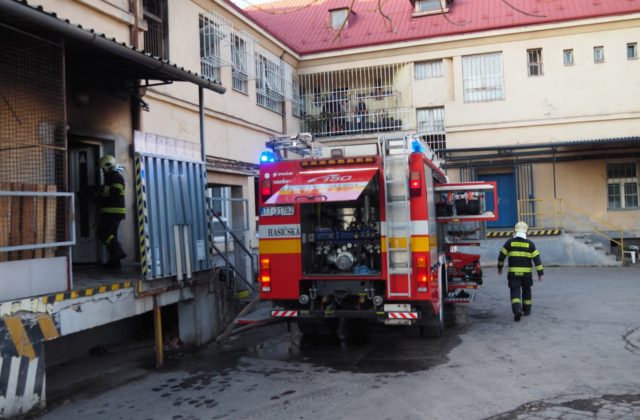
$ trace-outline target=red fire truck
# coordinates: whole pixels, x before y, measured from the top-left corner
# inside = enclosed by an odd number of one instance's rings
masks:
[[[267,144],[269,149],[261,155],[259,186],[259,278],[260,298],[277,304],[270,316],[287,318],[297,323],[304,334],[312,334],[335,330],[339,319],[367,319],[391,325],[411,325],[421,333],[439,336],[444,328],[445,308],[448,304],[471,302],[482,276],[478,255],[458,253],[450,239],[456,235],[447,226],[462,226],[497,219],[497,195],[495,182],[450,183],[434,153],[417,137],[381,138],[377,144],[342,146],[322,146],[309,135],[271,139]]]

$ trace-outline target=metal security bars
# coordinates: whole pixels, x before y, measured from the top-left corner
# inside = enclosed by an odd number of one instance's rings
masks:
[[[437,152],[442,149],[446,149],[446,137],[445,126],[444,107],[434,107],[432,108],[424,108],[416,110],[416,129],[419,136],[429,145],[431,149]]]
[[[222,42],[224,38],[228,36],[228,28],[224,26],[227,23],[221,19],[217,21],[210,16],[200,15],[199,23],[200,41],[201,72],[204,77],[214,81],[221,81],[220,70],[223,64],[223,47]]]
[[[301,106],[304,111],[301,123],[301,131],[310,132],[317,136],[327,136],[409,130],[415,127],[415,112],[412,106],[411,89],[411,65],[407,63],[374,66],[300,75]]]
[[[257,45],[255,53],[257,104],[278,113],[284,113],[283,102],[285,98],[285,90],[287,85],[291,83],[291,76],[293,72],[289,65],[267,50]]]
[[[168,59],[168,48],[167,39],[168,31],[166,27],[166,0],[143,0],[143,16],[147,23],[148,30],[144,34],[144,39],[145,51],[156,57]]]
[[[501,100],[505,99],[504,84],[504,77],[501,52],[493,53],[464,56],[462,58],[464,97],[464,102],[468,103],[475,102],[483,102]]]
[[[63,47],[54,42],[25,34],[0,24],[0,119],[0,233],[0,261],[39,258],[65,254],[65,250],[55,249],[69,244],[72,221],[68,216],[74,213],[69,206],[70,195],[66,193],[67,151],[64,94]]]
[[[443,60],[430,60],[432,61],[416,62],[414,66],[414,76],[415,80],[422,80],[432,78],[438,78],[443,77]]]

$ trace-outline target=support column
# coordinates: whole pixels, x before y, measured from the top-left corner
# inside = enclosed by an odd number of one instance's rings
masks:
[[[217,307],[218,303],[215,294],[209,292],[209,287],[205,283],[194,287],[193,293],[194,298],[188,301],[178,302],[179,333],[181,341],[186,344],[200,346],[213,340],[219,332],[219,323]]]

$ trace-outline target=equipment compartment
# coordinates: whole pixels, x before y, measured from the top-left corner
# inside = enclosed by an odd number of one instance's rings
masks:
[[[302,256],[303,275],[346,276],[380,275],[382,266],[380,231],[380,206],[378,176],[376,175],[359,196],[358,200],[301,204]]]

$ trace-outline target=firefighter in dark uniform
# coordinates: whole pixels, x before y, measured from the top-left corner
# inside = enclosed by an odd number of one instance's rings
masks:
[[[509,267],[508,272],[508,283],[510,290],[512,309],[515,321],[520,321],[522,314],[527,315],[531,314],[532,300],[531,288],[533,284],[532,271],[533,273],[532,262],[537,272],[538,281],[542,281],[544,273],[539,251],[536,249],[535,245],[532,241],[527,239],[527,233],[528,227],[526,223],[522,222],[518,222],[515,226],[515,235],[504,244],[500,251],[498,258],[498,275],[502,274],[505,258],[508,258]]]
[[[125,182],[123,177],[120,173],[122,169],[121,165],[118,165],[116,159],[110,155],[104,155],[98,164],[103,171],[104,177],[104,182],[99,191],[99,199],[100,215],[97,233],[98,238],[107,248],[109,255],[109,260],[106,265],[109,267],[120,267],[120,260],[126,258],[126,254],[117,238],[119,225],[126,215],[125,200]]]

